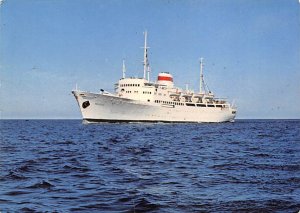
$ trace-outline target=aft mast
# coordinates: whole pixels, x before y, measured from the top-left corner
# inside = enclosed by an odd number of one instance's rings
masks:
[[[203,76],[203,58],[200,58],[200,82],[199,89],[199,93],[202,94],[202,90],[204,81]]]
[[[123,59],[122,73],[122,77],[124,80],[125,76],[126,70],[125,64],[125,60]]]
[[[144,46],[144,59],[143,63],[144,67],[144,74],[143,78],[146,79],[146,74],[148,71],[148,77],[147,75],[148,79],[147,78],[148,82],[150,80],[149,77],[150,79],[149,74],[150,70],[149,67],[149,63],[148,59],[147,50],[149,47],[147,47],[147,31],[144,32],[145,37]]]

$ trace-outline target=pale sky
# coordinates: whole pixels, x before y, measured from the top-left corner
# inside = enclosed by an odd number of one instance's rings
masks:
[[[127,75],[142,77],[143,43],[143,30],[148,30],[149,58],[152,70],[151,79],[155,80],[158,72],[167,71],[174,75],[175,86],[184,87],[187,82],[193,89],[198,90],[199,80],[199,58],[203,57],[205,61],[204,74],[210,89],[219,97],[226,97],[234,101],[238,108],[237,118],[300,118],[300,5],[298,0],[171,0],[147,0],[143,1],[133,0],[41,0],[7,0],[0,5],[0,73],[1,85],[0,102],[1,118],[81,118],[78,106],[71,92],[77,82],[80,89],[90,91],[111,90],[122,74],[122,58],[126,60]]]

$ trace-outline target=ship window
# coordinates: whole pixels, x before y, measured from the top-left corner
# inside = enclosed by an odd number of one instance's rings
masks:
[[[141,84],[138,84],[138,88],[140,85]]]
[[[216,107],[220,107],[221,109],[222,105],[216,105]]]
[[[204,104],[197,104],[198,107],[206,107],[206,105]]]
[[[209,104],[206,106],[210,107],[214,107],[214,105]]]
[[[150,102],[150,99],[148,99],[148,102]]]
[[[186,106],[195,106],[195,104],[187,103],[186,102]]]

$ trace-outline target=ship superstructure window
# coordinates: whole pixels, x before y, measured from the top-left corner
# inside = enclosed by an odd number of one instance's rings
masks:
[[[216,107],[214,105],[210,104],[208,104],[207,107]]]
[[[206,105],[204,104],[197,104],[197,107],[206,107]]]
[[[195,104],[187,103],[186,102],[186,106],[195,106]]]
[[[153,102],[158,103],[159,103],[171,105],[175,105],[184,106],[185,104],[184,103],[176,102],[168,101],[156,100]],[[192,105],[196,106],[193,104],[192,104]]]
[[[120,87],[140,87],[140,84],[120,84]]]

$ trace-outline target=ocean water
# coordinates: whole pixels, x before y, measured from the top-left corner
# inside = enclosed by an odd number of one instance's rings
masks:
[[[84,125],[80,120],[1,120],[0,168],[0,212],[173,212],[298,212],[300,208],[300,120],[238,120],[234,123],[208,124],[160,124],[127,123],[117,124],[105,123]]]

